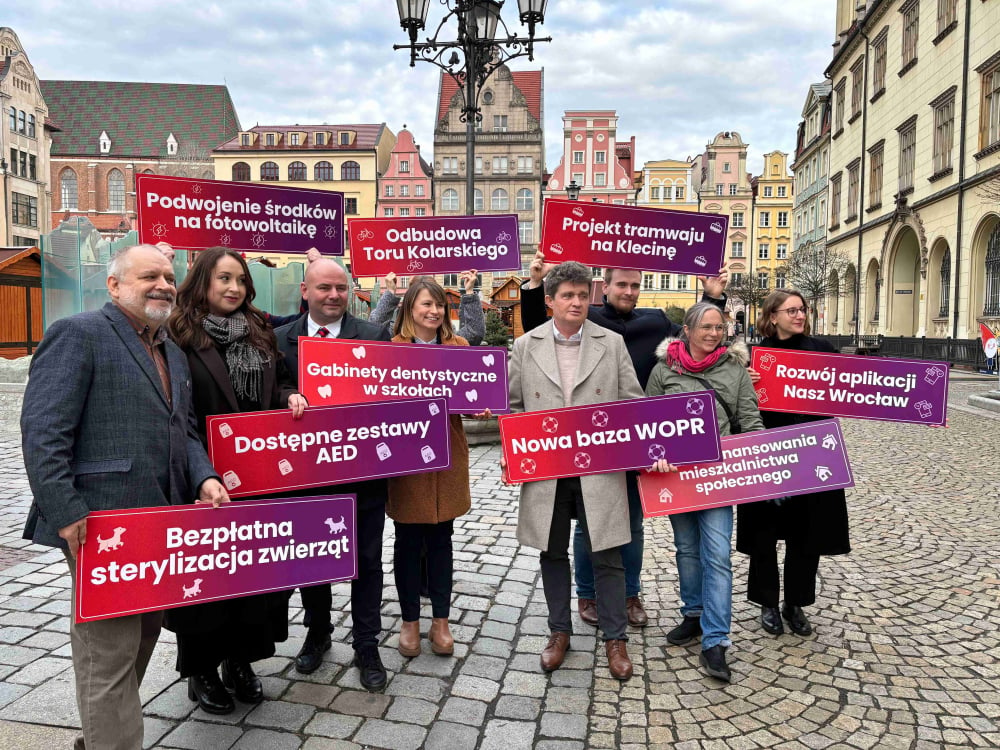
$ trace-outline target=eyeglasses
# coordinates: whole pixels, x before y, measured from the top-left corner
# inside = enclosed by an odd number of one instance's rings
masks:
[[[718,325],[706,324],[697,326],[697,330],[704,333],[715,332],[726,332],[726,325]]]
[[[808,312],[808,307],[804,306],[800,307],[796,307],[779,309],[774,312],[784,312],[791,316],[802,315],[806,315]]]

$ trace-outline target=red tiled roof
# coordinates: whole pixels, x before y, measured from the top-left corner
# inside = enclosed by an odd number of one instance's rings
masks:
[[[242,146],[239,134],[218,147],[213,151],[281,151],[314,150],[334,151],[338,150],[353,151],[374,149],[386,127],[385,123],[374,124],[276,125],[256,126],[245,132],[255,132],[261,136],[265,133],[278,133],[277,143],[273,146],[262,145],[260,136],[256,145]],[[313,141],[315,132],[331,133],[335,134],[339,131],[352,131],[356,133],[355,141],[349,145],[340,145],[334,134],[333,142],[317,146]],[[284,135],[291,132],[305,132],[306,137],[300,145],[290,145]]]
[[[524,95],[529,111],[535,119],[541,122],[542,112],[543,71],[538,69],[533,71],[510,71],[514,84]],[[453,77],[445,73],[441,73],[438,106],[438,122],[446,115],[452,98],[459,89]]]

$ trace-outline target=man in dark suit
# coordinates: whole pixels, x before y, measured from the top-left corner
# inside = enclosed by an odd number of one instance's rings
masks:
[[[358,576],[351,584],[352,638],[362,686],[371,691],[383,690],[388,680],[377,649],[381,623],[380,611],[383,585],[382,550],[387,484],[384,479],[338,485],[328,488],[332,492],[357,494],[357,534]],[[298,342],[300,337],[313,336],[376,341],[389,341],[388,329],[359,320],[346,311],[353,284],[338,262],[325,258],[310,264],[301,285],[302,295],[308,306],[308,313],[296,321],[276,329],[277,342],[296,384],[298,379]],[[306,639],[295,661],[297,672],[308,674],[319,668],[323,653],[331,648],[330,630],[332,598],[330,584],[301,588],[302,603],[305,610]]]
[[[166,337],[162,325],[172,309],[176,291],[172,266],[157,247],[142,245],[121,251],[109,262],[107,284],[112,301],[99,310],[58,320],[49,327],[32,360],[21,418],[23,456],[33,498],[23,536],[40,544],[63,548],[73,574],[73,611],[77,593],[73,558],[87,538],[87,516],[91,511],[185,504],[194,498],[217,505],[229,499],[197,436],[191,408],[191,380],[185,356]],[[142,746],[143,723],[139,687],[159,633],[163,613],[156,612],[70,625],[71,644],[83,736],[76,740],[76,748],[136,750]]]

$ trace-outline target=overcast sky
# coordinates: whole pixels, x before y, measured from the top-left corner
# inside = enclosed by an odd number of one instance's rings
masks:
[[[201,0],[37,0],[4,4],[0,24],[15,29],[40,79],[105,80],[228,84],[242,125],[384,122],[395,132],[405,123],[428,152],[432,147],[438,69],[424,62],[411,69],[405,51],[394,52],[391,45],[405,41],[393,0],[230,0],[224,3]],[[793,154],[796,129],[809,84],[820,81],[831,56],[835,0],[551,0],[541,35],[552,35],[553,43],[536,46],[535,62],[514,60],[513,69],[544,68],[547,169],[555,169],[561,155],[561,115],[566,109],[607,108],[619,112],[619,141],[637,136],[637,162],[696,155],[718,131],[737,130],[750,145],[749,171],[762,171],[762,154],[777,149]],[[503,18],[520,32],[516,0],[508,0]],[[430,34],[444,15],[443,5],[432,0],[428,24]],[[455,39],[453,23],[444,38]]]

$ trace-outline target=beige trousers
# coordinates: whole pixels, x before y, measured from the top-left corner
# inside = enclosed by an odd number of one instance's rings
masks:
[[[77,593],[75,563],[67,553],[67,559],[73,579],[70,636],[76,683],[77,701],[83,733],[74,744],[75,750],[142,750],[143,720],[139,688],[159,635],[163,617],[160,611],[77,624],[75,618]]]

